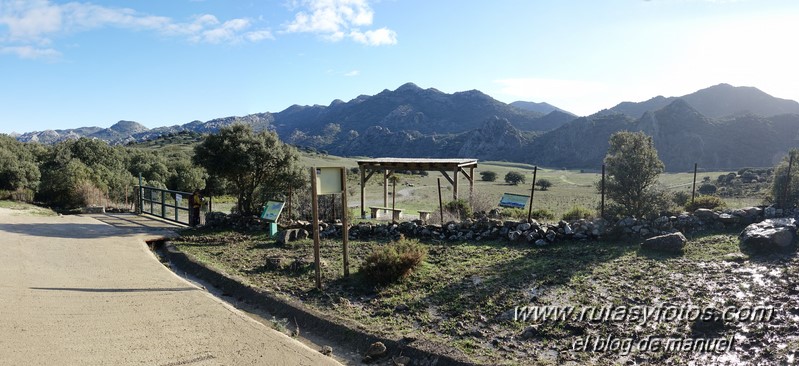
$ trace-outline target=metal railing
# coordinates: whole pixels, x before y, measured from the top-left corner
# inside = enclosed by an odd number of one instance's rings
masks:
[[[192,193],[144,186],[139,186],[139,213],[153,215],[163,219],[188,225],[192,225],[192,220],[191,205]],[[203,219],[202,212],[199,219]]]

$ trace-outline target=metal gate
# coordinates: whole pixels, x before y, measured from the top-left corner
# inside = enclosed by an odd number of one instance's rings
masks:
[[[167,220],[184,224],[191,225],[191,205],[192,193],[144,186],[139,186],[139,212],[143,214],[150,214]],[[200,221],[204,219],[202,212],[199,215]]]

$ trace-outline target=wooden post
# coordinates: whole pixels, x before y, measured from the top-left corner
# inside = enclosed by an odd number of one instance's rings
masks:
[[[791,179],[791,174],[793,159],[793,155],[789,150],[789,162],[784,190],[782,208],[785,209],[787,205],[788,196],[789,192],[789,188]]]
[[[384,194],[383,199],[384,197],[383,206],[383,207],[387,207],[387,187],[388,173],[389,171],[388,170],[384,170],[383,179],[383,188]]]
[[[342,202],[342,207],[343,211],[342,216],[342,221],[343,225],[342,227],[343,249],[343,256],[344,276],[349,277],[348,245],[349,227],[349,220],[348,218],[349,214],[347,200],[347,189],[346,185],[347,181],[346,172],[346,168],[342,167],[341,170]]]
[[[695,163],[694,170],[693,178],[692,191],[691,203],[693,204],[695,199],[696,188],[696,184],[697,170],[698,165],[699,164]]]
[[[438,193],[440,210],[440,216],[442,227],[444,223],[443,212],[443,204],[441,190],[440,178],[437,178],[438,189]]]
[[[600,217],[604,219],[605,205],[605,164],[602,164],[601,189],[601,198]]]
[[[459,172],[461,168],[460,167],[456,167],[454,171],[453,182],[453,200],[457,200],[458,198],[458,190]]]
[[[392,180],[392,207],[391,205],[392,211],[392,218],[393,218],[395,206],[396,190],[396,180],[397,182],[396,175]]]
[[[529,202],[527,221],[530,222],[531,220],[531,213],[533,204],[534,190],[536,179],[537,170],[537,166],[534,166],[533,178],[531,186],[530,203]]]
[[[365,191],[365,168],[362,167],[364,166],[359,166],[360,176],[360,199],[361,219],[366,219],[365,206],[365,197],[364,199]]]
[[[315,280],[317,289],[321,290],[321,279],[320,256],[320,243],[318,203],[317,186],[317,177],[316,168],[312,166],[311,171],[312,216],[313,239],[314,243]]]

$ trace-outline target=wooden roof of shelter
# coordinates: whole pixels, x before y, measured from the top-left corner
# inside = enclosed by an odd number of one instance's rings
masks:
[[[442,159],[420,158],[387,158],[379,158],[363,160],[358,160],[357,162],[361,168],[368,169],[401,170],[399,169],[418,170],[452,170],[456,168],[472,168],[477,166],[477,159],[458,158]]]
[[[388,203],[387,179],[398,170],[411,170],[440,171],[453,187],[453,199],[458,199],[458,176],[462,175],[468,180],[471,193],[473,191],[474,177],[474,170],[477,166],[477,159],[458,158],[442,159],[420,158],[375,158],[375,159],[357,160],[360,170],[361,206],[361,214],[362,218],[366,218],[365,207],[365,189],[366,183],[372,176],[376,172],[382,172],[383,178],[383,206],[386,207]],[[367,170],[372,170],[368,173],[367,174]],[[452,176],[448,175],[452,172]]]

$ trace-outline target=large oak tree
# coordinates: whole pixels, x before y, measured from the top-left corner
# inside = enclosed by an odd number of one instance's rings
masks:
[[[238,197],[237,211],[244,214],[257,214],[263,199],[273,194],[286,192],[290,186],[297,188],[304,185],[303,176],[299,163],[299,154],[292,146],[282,143],[274,132],[266,131],[255,133],[249,125],[236,124],[222,128],[217,134],[207,136],[204,141],[195,147],[194,163],[203,166],[210,175],[224,178]]]

